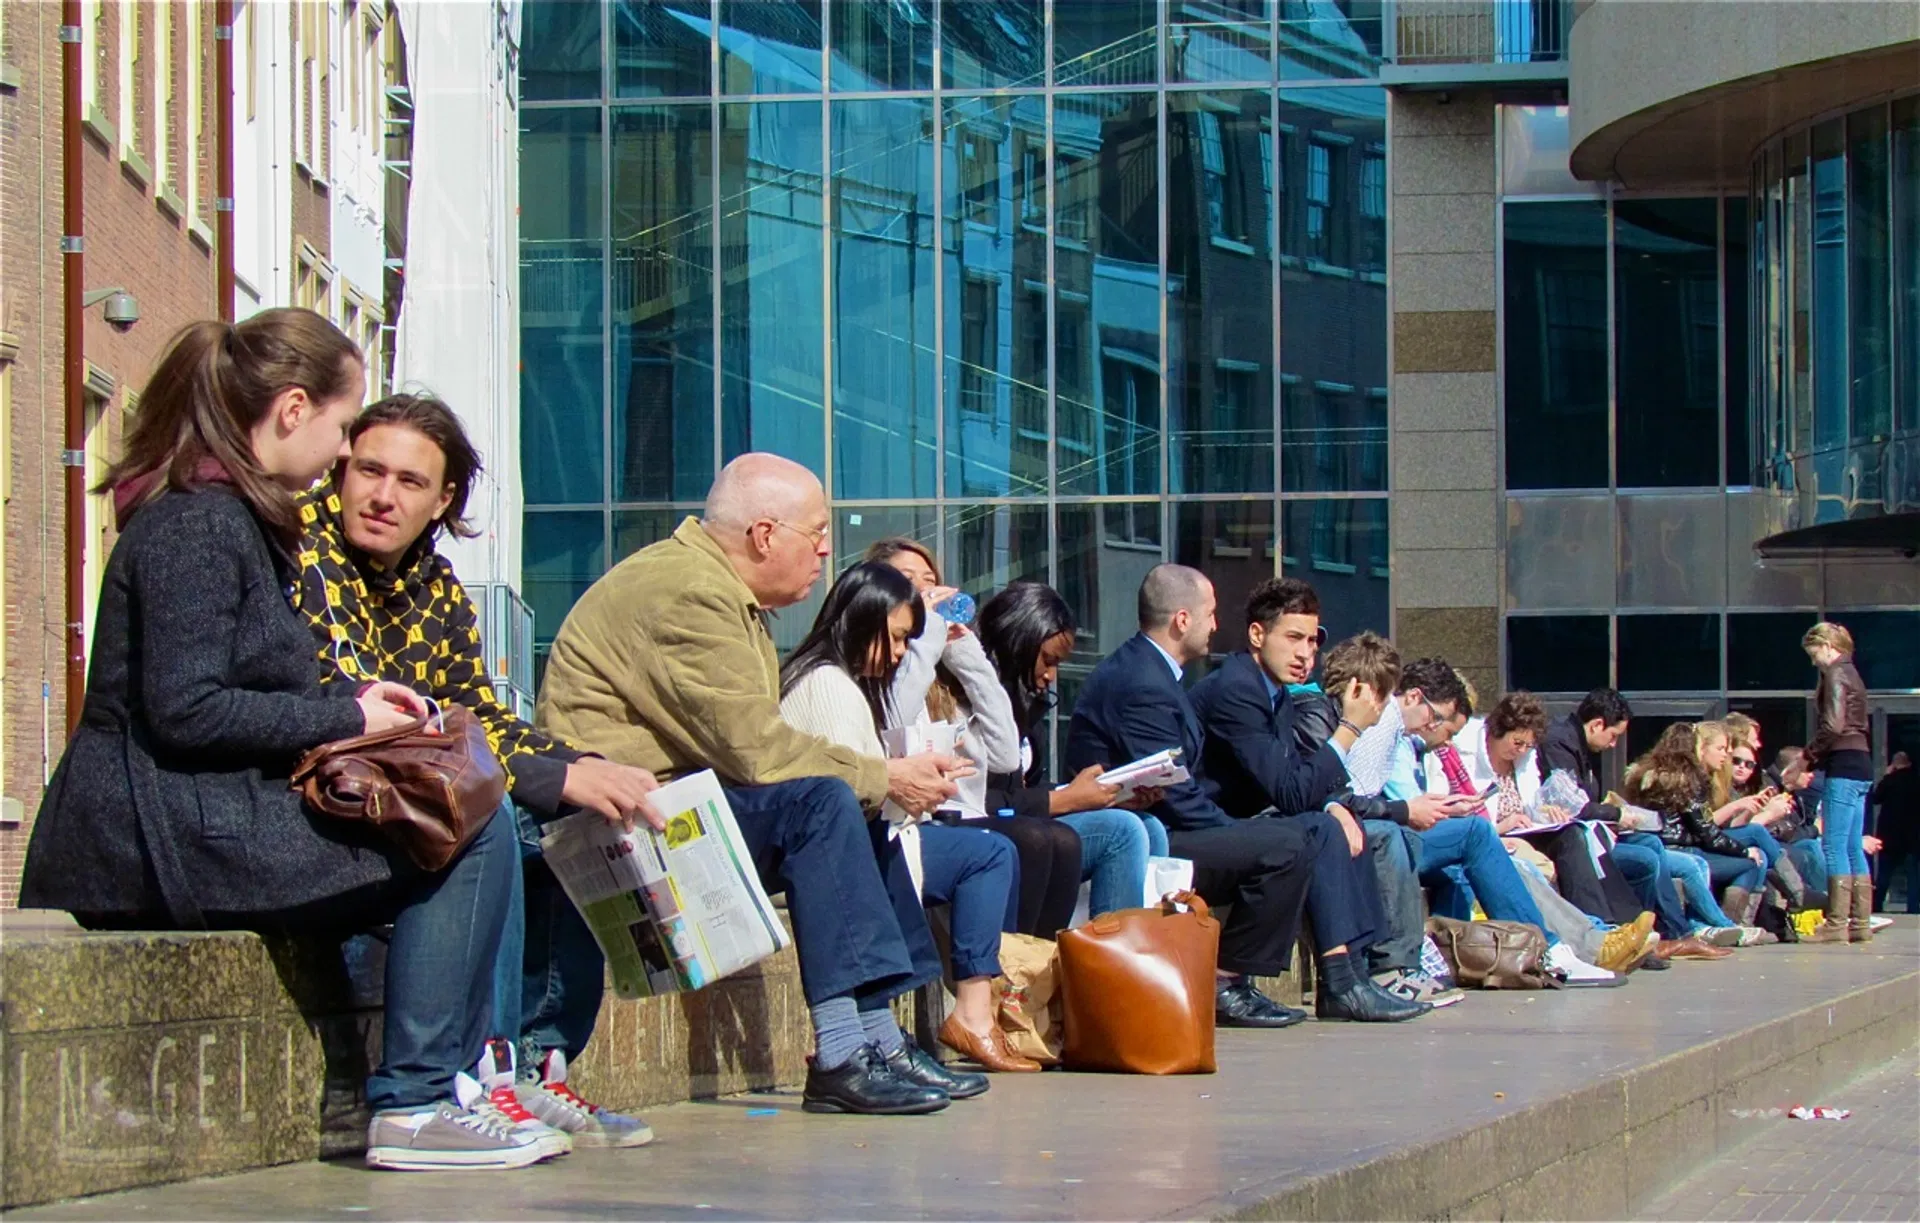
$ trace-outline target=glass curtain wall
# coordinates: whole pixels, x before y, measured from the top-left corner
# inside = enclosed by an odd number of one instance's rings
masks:
[[[1386,430],[1386,95],[1378,85],[1378,6],[1230,0],[638,0],[576,3],[530,2],[522,58],[522,418],[527,586],[543,647],[586,583],[696,510],[718,465],[747,450],[774,450],[819,472],[834,503],[836,569],[885,535],[912,535],[936,549],[949,581],[982,595],[1018,578],[1049,581],[1069,599],[1083,628],[1070,682],[1133,631],[1135,586],[1150,566],[1168,558],[1204,568],[1220,586],[1223,651],[1244,641],[1237,610],[1254,581],[1285,571],[1317,582],[1333,634],[1389,627]],[[810,606],[781,618],[783,645],[805,630]]]

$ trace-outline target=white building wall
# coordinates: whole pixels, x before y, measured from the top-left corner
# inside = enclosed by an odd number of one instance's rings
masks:
[[[291,301],[289,257],[292,241],[289,180],[292,163],[294,122],[290,36],[291,9],[288,0],[239,0],[235,7],[234,72],[234,249],[237,284],[236,313],[241,318]]]
[[[481,537],[441,544],[465,583],[504,582],[519,587],[521,494],[519,463],[517,150],[518,128],[510,10],[503,2],[446,3],[441,0],[398,0],[414,111],[404,303],[398,325],[394,381],[396,390],[432,390],[459,414],[483,457],[487,471],[468,508]]]

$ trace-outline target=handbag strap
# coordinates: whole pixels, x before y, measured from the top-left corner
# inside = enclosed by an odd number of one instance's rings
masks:
[[[290,779],[296,785],[302,782],[324,761],[334,756],[353,752],[395,741],[420,732],[428,726],[429,718],[419,717],[399,726],[350,738],[332,741],[315,747],[299,760]]]
[[[1169,894],[1161,899],[1161,912],[1170,915],[1176,913],[1181,905],[1186,906],[1199,916],[1204,918],[1210,916],[1210,909],[1206,901],[1196,891],[1186,890]]]

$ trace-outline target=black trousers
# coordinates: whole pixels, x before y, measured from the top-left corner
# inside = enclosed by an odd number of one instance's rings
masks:
[[[1017,932],[1051,939],[1071,921],[1078,897],[1082,868],[1082,844],[1076,830],[1054,818],[1022,817],[969,822],[1013,841],[1019,860],[1019,905]]]
[[[1630,923],[1643,911],[1643,907],[1621,870],[1604,850],[1600,856],[1604,874],[1596,871],[1586,829],[1577,823],[1551,833],[1525,838],[1526,842],[1552,861],[1555,867],[1557,889],[1565,899],[1587,914],[1616,925]]]
[[[1372,874],[1369,861],[1350,857],[1345,838],[1332,816],[1317,812],[1282,818],[1253,818],[1218,827],[1168,831],[1171,854],[1194,861],[1195,889],[1210,903],[1234,906],[1222,930],[1218,965],[1223,971],[1264,976],[1282,974],[1289,965],[1303,910],[1307,911],[1320,947],[1344,945],[1356,951],[1370,940],[1375,929],[1367,916],[1361,874]],[[1376,891],[1372,908],[1380,908]]]

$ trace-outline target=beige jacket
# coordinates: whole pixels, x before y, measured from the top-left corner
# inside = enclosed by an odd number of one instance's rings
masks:
[[[778,655],[762,609],[723,552],[691,516],[671,536],[630,556],[591,586],[570,611],[552,646],[537,710],[538,725],[584,751],[653,771],[664,780],[710,767],[727,783],[749,785],[825,776],[847,781],[865,808],[878,809],[887,791],[886,762],[792,728],[780,715]]]

